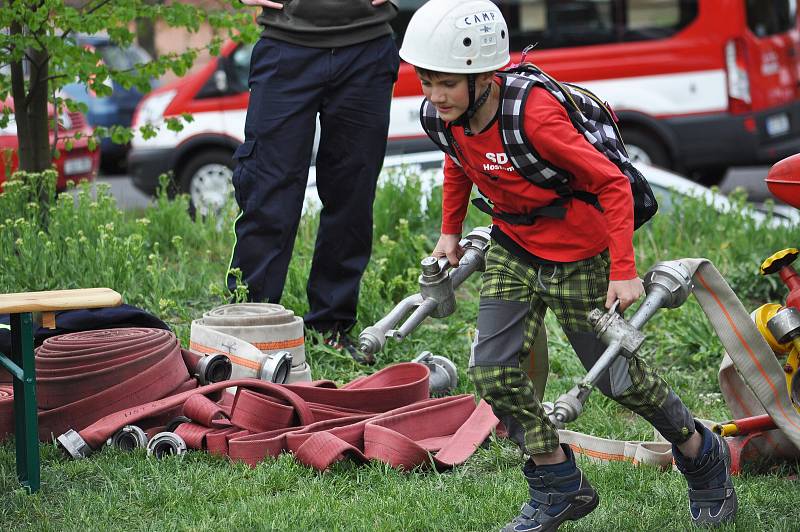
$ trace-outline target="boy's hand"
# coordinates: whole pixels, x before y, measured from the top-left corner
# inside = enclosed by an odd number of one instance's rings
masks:
[[[464,249],[459,246],[459,242],[461,238],[460,234],[441,234],[439,239],[432,254],[433,256],[438,258],[446,256],[452,266],[458,266],[459,260],[464,254]]]
[[[610,308],[615,300],[619,300],[619,311],[624,310],[640,298],[644,291],[642,280],[638,277],[627,280],[610,281],[609,283],[605,305],[606,308]]]
[[[251,6],[260,6],[268,8],[277,9],[282,9],[284,4],[269,0],[240,0],[243,4]]]

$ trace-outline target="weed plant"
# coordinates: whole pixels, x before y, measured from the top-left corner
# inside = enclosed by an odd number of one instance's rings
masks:
[[[0,445],[0,529],[75,530],[141,529],[495,530],[515,514],[527,491],[519,471],[520,457],[508,442],[492,440],[464,465],[444,474],[427,471],[398,472],[378,463],[362,467],[344,462],[321,474],[296,464],[289,456],[266,460],[254,469],[201,453],[191,453],[182,459],[146,460],[142,452],[125,454],[109,448],[84,461],[65,461],[52,444],[43,444],[43,490],[29,497],[16,488],[13,444]],[[101,286],[117,289],[127,303],[142,307],[169,323],[186,346],[191,320],[234,297],[223,287],[233,241],[233,211],[228,209],[217,217],[191,219],[185,197],[170,198],[162,191],[150,208],[134,213],[121,211],[105,186],[84,184],[48,204],[39,199],[54,197],[53,172],[12,178],[0,196],[0,293]],[[634,235],[640,275],[657,261],[686,257],[711,258],[748,309],[785,298],[785,289],[776,277],[759,276],[758,266],[769,254],[799,242],[799,228],[765,229],[756,224],[743,196],[734,194],[732,211],[722,215],[697,198],[677,202]],[[383,178],[374,207],[375,227],[372,259],[362,282],[357,333],[389,311],[397,301],[418,290],[419,262],[435,245],[441,213],[441,188],[426,189],[416,176],[400,170]],[[715,379],[723,349],[692,297],[679,309],[660,312],[645,329],[649,337],[641,355],[671,383],[696,416],[717,419],[729,417]],[[602,505],[586,519],[563,528],[569,530],[689,530],[684,481],[680,475],[622,464],[598,465],[584,461],[580,463],[602,495]],[[429,320],[402,343],[388,343],[377,366],[408,360],[424,349],[452,358],[459,370],[458,392],[474,392],[465,374],[477,309],[478,278],[471,278],[459,289],[457,314],[443,320]],[[794,471],[785,467],[760,475],[747,474],[736,480],[741,503],[738,521],[725,530],[797,530],[796,483],[781,477]],[[653,430],[643,421],[596,393],[574,428],[602,436],[629,439],[650,439]],[[311,210],[301,220],[282,304],[302,315],[307,310],[305,283],[313,254],[318,213]],[[552,400],[580,379],[584,371],[551,314],[547,315],[551,373],[545,400]],[[357,366],[351,359],[319,344],[311,334],[305,348],[315,376],[343,383],[376,369]],[[464,230],[489,223],[486,216],[471,209]]]

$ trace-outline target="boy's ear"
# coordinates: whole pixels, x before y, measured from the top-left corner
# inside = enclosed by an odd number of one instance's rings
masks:
[[[490,81],[494,78],[495,72],[496,71],[493,71],[489,72],[479,73],[477,77],[480,82],[485,83]]]

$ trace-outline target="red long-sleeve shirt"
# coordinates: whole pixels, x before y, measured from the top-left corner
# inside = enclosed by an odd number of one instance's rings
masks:
[[[534,255],[550,261],[569,262],[586,259],[608,248],[611,262],[610,280],[625,280],[637,277],[632,240],[633,230],[633,205],[629,181],[613,163],[590,144],[573,126],[563,106],[544,88],[534,87],[528,97],[523,122],[525,134],[542,159],[572,174],[571,188],[596,194],[604,212],[583,201],[574,199],[568,202],[565,219],[538,217],[533,225],[513,225],[498,219],[493,220],[500,230],[522,247]],[[493,202],[495,210],[510,213],[525,213],[535,208],[547,205],[559,198],[554,191],[534,186],[514,169],[504,150],[497,120],[490,127],[471,136],[466,136],[462,127],[452,127],[451,131],[458,145],[461,168],[447,156],[444,169],[442,234],[461,234],[473,183]]]

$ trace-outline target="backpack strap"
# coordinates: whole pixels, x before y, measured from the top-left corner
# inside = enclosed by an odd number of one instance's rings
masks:
[[[477,209],[493,217],[501,220],[513,225],[530,225],[534,224],[537,218],[542,217],[562,219],[566,216],[566,204],[570,198],[559,198],[545,206],[536,208],[524,214],[507,213],[493,209],[483,197],[473,199],[471,202]]]
[[[499,73],[503,78],[499,124],[502,142],[512,164],[517,171],[533,185],[553,190],[560,196],[549,205],[534,209],[526,213],[507,213],[493,209],[485,199],[479,198],[472,200],[473,205],[486,214],[514,225],[532,225],[538,217],[564,219],[566,212],[566,204],[573,198],[590,204],[602,211],[596,195],[583,191],[573,191],[569,185],[570,174],[565,170],[558,168],[542,159],[524,133],[523,124],[524,108],[531,88],[538,84],[544,85],[551,93],[559,90],[559,85],[542,73],[528,75],[529,71],[525,70],[525,75],[503,72]],[[425,98],[420,107],[420,121],[423,129],[432,141],[458,165],[462,166],[458,156],[459,148],[446,123],[439,118],[435,107]],[[564,105],[565,95],[560,95],[559,101]]]
[[[544,85],[544,79],[534,75],[529,76],[516,74],[512,72],[498,72],[503,80],[500,105],[499,124],[502,141],[510,160],[517,171],[534,185],[549,189],[553,189],[562,197],[570,197],[571,191],[569,184],[570,174],[565,170],[558,168],[541,158],[535,148],[528,139],[524,132],[524,111],[531,89],[538,84]]]

